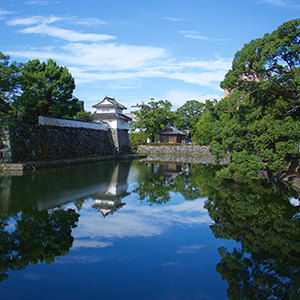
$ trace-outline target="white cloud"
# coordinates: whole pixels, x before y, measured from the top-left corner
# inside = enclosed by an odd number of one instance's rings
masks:
[[[171,17],[163,17],[164,20],[167,20],[176,22],[180,21],[184,21],[184,19],[180,19]]]
[[[98,18],[70,18],[65,21],[67,22],[72,23],[80,25],[93,26],[101,25],[105,25],[106,23],[105,21],[97,19]]]
[[[7,21],[7,25],[12,26],[22,25],[29,26],[27,25],[41,24],[39,23],[46,24],[50,24],[55,22],[61,20],[61,18],[53,16],[48,17],[38,16],[33,16],[31,17],[23,18],[19,18]]]
[[[171,74],[166,74],[165,78],[166,77],[173,79],[178,79],[183,81],[187,83],[193,83],[197,84],[201,86],[212,86],[216,83],[221,82],[224,78],[224,71],[218,71],[216,72],[212,72],[192,73],[193,72],[187,73],[183,73],[175,72]]]
[[[104,248],[113,246],[115,244],[112,242],[105,242],[94,240],[79,239],[75,239],[75,240],[72,246],[72,249],[81,248]]]
[[[228,39],[218,39],[210,38],[206,36],[198,34],[200,33],[196,31],[180,31],[178,32],[184,36],[184,37],[193,39],[197,39],[207,41],[231,41]]]
[[[68,67],[76,80],[76,84],[81,84],[99,81],[114,81],[115,88],[123,88],[127,85],[131,88],[139,88],[141,83],[136,80],[144,78],[166,78],[179,80],[187,83],[196,84],[200,86],[219,88],[219,82],[222,81],[231,64],[228,59],[216,58],[216,60],[202,61],[187,61],[181,62],[169,57],[168,52],[162,48],[147,46],[119,45],[112,43],[94,43],[90,44],[84,43],[68,43],[57,49],[50,48],[49,50],[44,48],[39,51],[36,49],[10,52],[10,55],[24,57],[28,59],[38,58],[44,60],[51,58]]]
[[[32,0],[34,1],[29,1],[25,4],[29,5],[40,6],[44,6],[50,4],[57,4],[61,2],[59,1],[44,1]]]
[[[63,50],[69,54],[69,62],[86,66],[91,69],[112,70],[127,70],[139,68],[153,64],[153,61],[163,59],[166,55],[166,50],[162,48],[147,46],[121,45],[117,45],[112,43],[106,44],[101,44],[95,43],[91,44],[77,43],[71,43],[63,46]]]
[[[270,4],[272,4],[278,6],[285,6],[286,4],[284,1],[280,0],[264,0],[264,2],[266,2]]]
[[[90,211],[88,208],[92,205],[92,201],[85,203],[81,211],[80,221],[77,228],[73,229],[72,234],[75,238],[74,245],[75,248],[86,247],[100,248],[112,246],[111,242],[101,242],[101,240],[105,240],[113,238],[146,237],[161,235],[167,230],[172,223],[177,223],[186,224],[191,226],[205,224],[211,224],[211,220],[204,208],[204,202],[207,198],[201,198],[193,201],[186,201],[177,205],[159,206],[152,207],[127,204],[114,214],[104,219],[100,212]],[[91,243],[89,239],[93,239]]]
[[[204,94],[193,92],[189,90],[179,89],[173,89],[169,91],[168,91],[164,98],[170,101],[173,105],[173,109],[175,109],[175,110],[183,105],[186,101],[191,100],[196,100],[200,102],[204,102],[207,100],[211,100],[215,99],[220,100],[220,95],[216,93],[217,94]]]
[[[113,36],[105,34],[83,33],[78,32],[71,30],[64,29],[57,27],[49,26],[45,24],[40,25],[20,30],[21,33],[30,34],[38,34],[47,35],[51,37],[58,38],[71,42],[88,41],[92,42],[108,40],[115,39],[115,36]]]
[[[194,31],[180,31],[179,33],[183,35],[184,37],[189,38],[198,39],[205,40],[209,40],[211,39],[207,37],[199,34],[198,32]]]
[[[0,9],[0,17],[10,14],[12,13],[9,11],[4,10]]]
[[[54,38],[58,38],[70,42],[96,42],[115,39],[117,37],[110,35],[105,34],[85,33],[79,32],[72,30],[62,28],[55,26],[48,26],[56,22],[61,21],[74,24],[94,26],[95,25],[104,24],[105,22],[95,18],[86,19],[68,18],[61,18],[52,15],[48,17],[38,16],[34,16],[26,18],[20,18],[8,21],[7,20],[7,25],[12,26],[26,26],[35,25],[37,26],[28,27],[19,31],[24,34],[34,34],[47,35]]]
[[[300,9],[299,1],[297,0],[263,0],[264,3],[268,3],[272,5],[278,6],[279,7],[283,7],[296,9]]]
[[[185,246],[181,247],[178,251],[175,251],[180,254],[195,253],[199,251],[197,250],[201,250],[199,249],[206,247],[203,245],[199,245],[195,244],[197,245],[192,245],[184,247]]]
[[[93,82],[99,81],[111,82],[110,89],[141,88],[141,79],[146,78],[165,78],[178,80],[188,83],[206,87],[212,87],[219,90],[219,83],[224,77],[231,64],[231,60],[219,58],[206,60],[185,59],[181,61],[171,56],[165,48],[159,47],[119,44],[106,41],[117,38],[111,35],[94,33],[84,33],[73,30],[62,28],[62,23],[91,25],[93,24],[100,25],[105,23],[101,20],[94,18],[81,19],[76,17],[63,18],[52,15],[46,17],[37,15],[32,17],[15,19],[5,22],[10,26],[23,26],[24,28],[18,31],[24,34],[37,34],[67,41],[60,46],[24,49],[17,51],[11,51],[10,55],[32,59],[37,58],[41,60],[54,59],[61,65],[67,66],[76,80],[76,84],[87,84]],[[199,35],[194,31],[180,31],[185,35]],[[202,37],[204,40],[209,38]]]

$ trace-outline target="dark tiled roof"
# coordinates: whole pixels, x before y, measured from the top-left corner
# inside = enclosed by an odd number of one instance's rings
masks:
[[[157,133],[160,134],[177,135],[185,135],[185,133],[176,128],[174,125],[167,125],[166,127],[159,132]]]
[[[128,121],[129,122],[133,120],[129,117],[123,114],[113,113],[95,113],[91,115],[93,119],[98,120],[116,119],[123,119]]]
[[[102,101],[92,106],[94,108],[110,108],[115,107],[113,108],[128,109],[125,106],[119,103],[113,98],[108,97],[106,96]],[[110,103],[103,104],[104,101],[108,101]]]

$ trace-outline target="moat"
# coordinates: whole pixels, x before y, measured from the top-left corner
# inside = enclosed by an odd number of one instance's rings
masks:
[[[226,299],[295,299],[300,292],[300,216],[299,195],[288,187],[275,185],[265,180],[240,182],[228,180],[224,181],[215,176],[215,168],[208,165],[164,163],[149,163],[145,161],[101,163],[35,171],[18,176],[0,176],[0,287],[2,299]]]

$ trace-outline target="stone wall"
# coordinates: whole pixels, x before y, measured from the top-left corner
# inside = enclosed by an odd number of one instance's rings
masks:
[[[113,128],[109,129],[111,132],[115,146],[118,150],[119,152],[128,153],[132,152],[132,150],[129,138],[128,130],[124,129],[111,129]]]
[[[162,153],[167,154],[165,153],[172,154],[177,153],[190,154],[201,154],[205,153],[210,154],[208,146],[191,146],[187,145],[173,146],[155,146],[139,145],[137,151],[137,152],[142,153]]]
[[[18,122],[18,124],[2,130],[0,136],[0,162],[5,163],[12,163],[29,161],[48,160],[66,159],[90,157],[115,154],[115,147],[110,136],[110,132],[106,130],[97,130],[82,128],[71,128],[67,127],[27,125]]]
[[[215,164],[215,160],[213,155],[209,151],[209,146],[191,146],[187,145],[175,146],[155,146],[139,145],[137,151],[138,153],[142,153],[147,154],[146,160],[151,161],[171,162],[186,163]],[[220,160],[220,164],[228,164],[230,161],[230,157],[228,156]]]

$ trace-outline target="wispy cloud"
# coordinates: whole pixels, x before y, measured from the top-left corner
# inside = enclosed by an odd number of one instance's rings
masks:
[[[283,7],[289,8],[300,9],[300,5],[298,0],[261,0],[265,3],[268,3],[272,5]]]
[[[180,80],[186,83],[196,84],[202,86],[210,87],[215,86],[218,90],[219,82],[223,80],[225,73],[229,70],[232,60],[224,59],[218,57],[214,60],[201,60],[189,59],[181,60],[172,56],[168,50],[162,47],[120,44],[111,42],[117,38],[113,35],[94,33],[87,33],[80,31],[76,31],[73,25],[72,29],[66,29],[65,24],[73,24],[89,26],[105,25],[105,22],[96,18],[88,18],[82,19],[75,16],[67,17],[59,17],[52,15],[46,17],[37,15],[25,18],[18,18],[6,21],[6,25],[17,27],[22,34],[32,34],[50,37],[54,39],[59,39],[63,41],[60,46],[55,46],[39,48],[33,48],[21,49],[17,51],[11,51],[9,55],[31,59],[37,58],[41,60],[54,59],[60,64],[67,66],[76,80],[76,84],[80,84],[101,81],[112,81],[115,89],[127,87],[134,88],[140,88],[141,84],[140,79],[147,78],[164,78]],[[185,37],[194,38],[205,40],[212,40],[207,37],[199,35],[197,31],[183,31],[179,32]]]
[[[0,17],[4,17],[3,16],[11,14],[12,12],[5,10],[0,9]]]
[[[180,31],[178,32],[184,36],[184,37],[193,39],[197,39],[207,41],[229,41],[229,39],[218,39],[210,38],[206,36],[199,34],[199,32],[195,31]]]
[[[49,276],[44,275],[35,273],[26,273],[25,275],[24,273],[24,278],[30,280],[36,281],[41,280],[43,280],[47,278],[47,279],[51,278],[49,279],[55,279],[55,277]]]
[[[7,25],[12,26],[24,26],[37,25],[35,26],[28,27],[19,31],[24,34],[34,34],[47,35],[54,38],[58,38],[70,42],[77,42],[81,41],[90,42],[96,42],[115,39],[117,37],[110,35],[105,34],[85,33],[79,32],[51,25],[59,21],[63,21],[76,22],[77,24],[81,24],[90,25],[95,23],[100,24],[101,22],[100,20],[92,18],[93,19],[77,19],[77,20],[73,18],[69,19],[52,16],[48,17],[36,16],[25,18],[20,18],[12,20],[7,21]]]
[[[164,20],[172,21],[176,22],[180,21],[184,21],[184,19],[175,18],[171,17],[163,17]]]
[[[44,1],[32,0],[34,1],[29,1],[26,3],[27,5],[40,6],[44,6],[50,4],[57,4],[61,2],[59,1]]]
[[[92,42],[108,40],[114,39],[117,37],[105,34],[83,33],[78,32],[71,30],[63,29],[58,27],[50,26],[43,24],[41,25],[35,26],[20,30],[21,33],[30,34],[35,33],[33,34],[38,34],[47,35],[54,38],[58,38],[71,42],[87,41]]]
[[[79,25],[92,26],[104,25],[107,24],[105,21],[95,18],[82,18],[72,17],[74,18],[70,18],[66,19],[67,22]]]
[[[20,25],[21,26],[25,26],[39,24],[50,24],[58,21],[62,19],[53,15],[48,17],[40,16],[35,16],[24,18],[17,18],[12,20],[6,21],[7,25],[12,26],[16,26]]]
[[[178,251],[175,251],[180,254],[195,253],[199,251],[197,250],[201,250],[199,249],[206,247],[203,245],[199,245],[195,244],[197,245],[191,245],[184,247],[185,246],[181,247]]]
[[[180,31],[178,32],[184,36],[184,37],[189,38],[196,39],[207,40],[211,40],[208,37],[201,35],[196,31]]]

